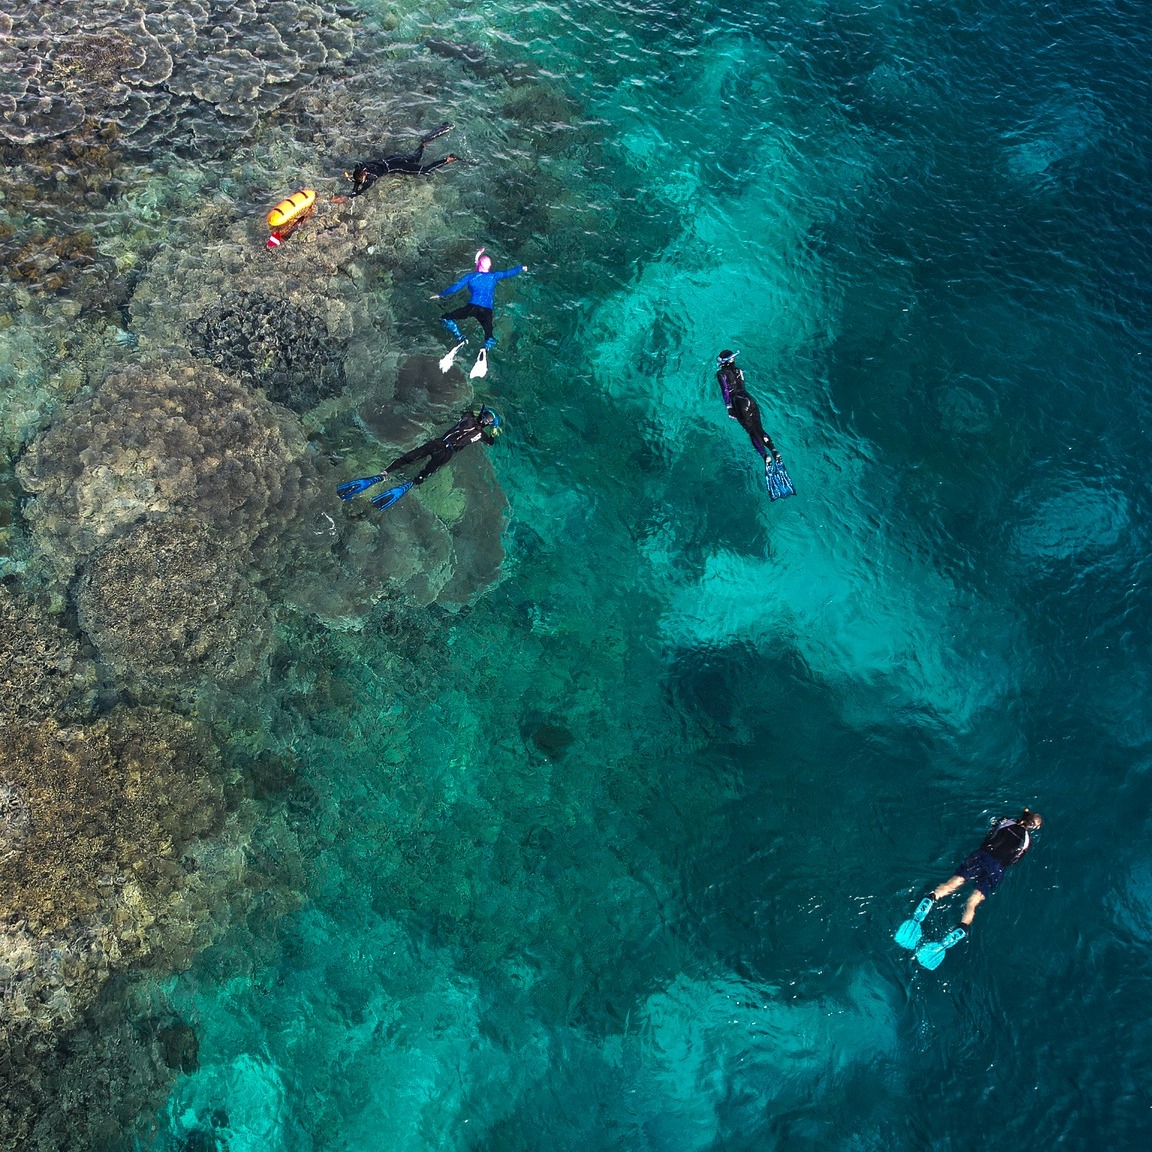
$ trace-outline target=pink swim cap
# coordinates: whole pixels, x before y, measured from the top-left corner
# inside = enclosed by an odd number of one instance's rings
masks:
[[[480,248],[475,255],[475,266],[477,271],[485,273],[491,269],[493,263],[491,257],[485,254],[485,248]]]

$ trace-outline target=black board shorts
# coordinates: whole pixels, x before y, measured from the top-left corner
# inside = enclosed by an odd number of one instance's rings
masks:
[[[988,853],[978,849],[965,859],[958,870],[957,874],[974,883],[976,889],[986,896],[994,892],[1004,879],[1005,867]]]

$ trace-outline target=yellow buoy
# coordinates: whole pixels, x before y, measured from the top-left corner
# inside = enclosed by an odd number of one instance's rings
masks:
[[[274,230],[280,230],[299,222],[314,209],[316,193],[313,189],[304,189],[277,204],[267,215],[267,224]]]

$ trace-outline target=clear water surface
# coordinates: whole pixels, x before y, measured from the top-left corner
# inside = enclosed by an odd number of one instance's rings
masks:
[[[837,1150],[1146,1147],[1152,1126],[1146,1074],[1152,1065],[1152,894],[1148,557],[1150,8],[1133,0],[961,0],[470,3],[367,11],[393,26],[395,60],[437,38],[471,45],[549,78],[558,106],[519,105],[480,68],[434,98],[479,166],[461,176],[460,230],[533,271],[504,294],[507,323],[487,395],[504,413],[508,432],[490,455],[509,501],[504,579],[467,611],[433,617],[435,643],[406,644],[385,626],[295,636],[310,658],[283,675],[326,679],[326,704],[308,697],[275,734],[307,779],[310,804],[270,808],[252,843],[252,860],[299,860],[291,906],[252,899],[193,967],[156,992],[199,1033],[199,1070],[179,1077],[161,1116],[140,1118],[139,1141],[154,1152],[368,1152],[380,1149]],[[980,913],[974,935],[934,974],[918,971],[890,937],[927,884],[944,878],[995,816],[1029,803],[1047,817],[1038,847]],[[770,505],[748,443],[723,411],[710,371],[719,348],[735,347],[800,494]],[[414,308],[398,338],[431,347],[428,317]],[[943,931],[958,905],[928,921]]]
[[[992,1139],[1025,1147],[1141,1147],[1151,1128],[1144,1075],[1152,1058],[1152,860],[1148,852],[1148,498],[1148,9],[1131,4],[591,3],[464,5],[405,16],[397,32],[414,44],[438,35],[495,48],[555,76],[603,146],[595,163],[563,150],[536,160],[576,207],[491,222],[495,249],[534,266],[515,302],[515,357],[494,385],[511,430],[492,457],[510,500],[508,578],[461,620],[445,620],[440,650],[420,654],[409,685],[382,687],[371,636],[329,645],[324,657],[356,693],[350,720],[315,722],[290,735],[321,801],[302,831],[310,861],[301,906],[258,940],[238,930],[170,991],[201,1031],[202,1068],[175,1088],[160,1148],[215,1106],[226,1109],[228,1149],[969,1149]],[[924,884],[946,875],[993,815],[1029,802],[1048,817],[1040,847],[982,913],[973,940],[928,977],[890,939]],[[770,507],[750,452],[716,398],[709,363],[721,346],[736,347],[801,495]],[[392,889],[388,845],[404,835],[424,862],[418,892]],[[533,741],[538,717],[573,735],[562,752]],[[450,95],[462,114],[486,97],[483,78]],[[549,127],[540,122],[504,146],[530,152]],[[620,233],[586,260],[583,235]],[[494,139],[486,164],[515,164]]]

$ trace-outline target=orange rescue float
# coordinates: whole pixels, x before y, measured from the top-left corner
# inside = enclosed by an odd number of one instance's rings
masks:
[[[267,221],[272,233],[267,242],[267,248],[275,248],[297,227],[315,211],[316,193],[313,189],[303,189],[277,204],[268,214]]]

